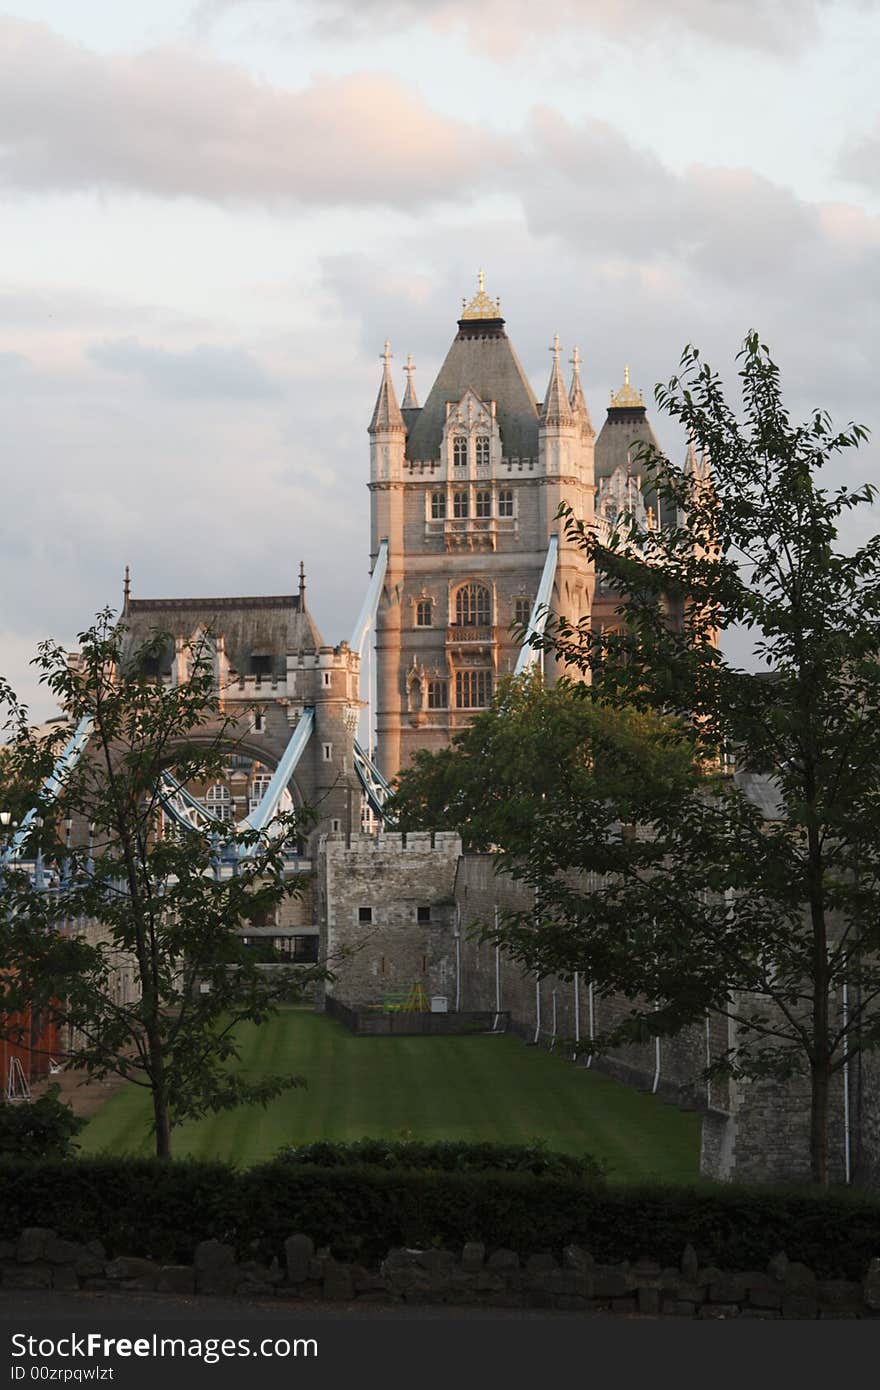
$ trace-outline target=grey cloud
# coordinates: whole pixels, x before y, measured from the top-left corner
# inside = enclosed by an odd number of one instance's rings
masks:
[[[852,141],[840,152],[837,162],[837,172],[844,178],[874,192],[880,191],[880,127],[876,130]]]
[[[239,349],[201,344],[189,350],[175,352],[142,344],[138,339],[131,337],[93,344],[87,354],[98,365],[113,371],[139,376],[160,394],[181,399],[199,400],[204,399],[250,400],[272,397],[278,394],[278,386],[250,354]]]
[[[439,0],[305,0],[203,0],[193,14],[197,28],[235,12],[303,23],[330,39],[360,37],[374,40],[377,32],[393,33],[416,25],[464,30],[472,46],[488,59],[503,59],[515,51],[561,34],[597,30],[630,46],[665,31],[680,35],[686,32],[712,42],[788,54],[806,47],[817,38],[820,15],[840,0],[698,0],[598,0],[558,0],[550,7],[536,7],[532,0]],[[875,9],[877,0],[856,0],[856,9]]]
[[[164,196],[194,196],[222,203],[257,202],[393,205],[410,209],[462,194],[485,168],[511,158],[511,146],[485,131],[431,111],[415,91],[393,77],[365,72],[316,78],[308,88],[296,92],[256,80],[241,67],[202,57],[182,47],[106,56],[72,43],[42,24],[7,18],[0,21],[0,185],[33,191],[82,189],[141,190]],[[433,151],[430,162],[418,157],[426,149]]]

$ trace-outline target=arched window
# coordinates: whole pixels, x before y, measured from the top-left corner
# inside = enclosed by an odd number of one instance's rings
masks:
[[[490,461],[490,441],[488,436],[477,436],[475,441],[476,445],[476,462],[477,466],[488,466]]]
[[[504,489],[499,492],[498,499],[498,513],[499,517],[513,517],[514,513],[514,499],[512,490]]]
[[[491,515],[491,494],[489,490],[477,491],[475,497],[475,514],[477,518],[489,518]]]
[[[228,822],[232,821],[232,801],[229,789],[220,783],[209,786],[205,794],[204,803],[209,816],[217,820]]]
[[[433,621],[432,602],[429,598],[424,600],[419,600],[416,605],[416,626],[421,627],[431,627]]]
[[[460,435],[456,435],[453,439],[453,463],[455,467],[467,467],[468,444],[466,436]]]
[[[532,603],[530,599],[526,597],[521,596],[516,598],[515,603],[515,622],[519,625],[524,626],[528,624],[531,613]]]
[[[488,589],[478,584],[468,584],[461,587],[456,593],[455,620],[457,626],[489,626],[492,620],[491,611],[491,596]]]
[[[468,517],[469,513],[469,498],[467,490],[453,493],[453,516],[457,519],[464,519]]]
[[[431,519],[444,519],[446,516],[446,494],[440,491],[431,493]]]

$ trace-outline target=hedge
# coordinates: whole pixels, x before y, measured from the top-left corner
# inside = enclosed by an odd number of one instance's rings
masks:
[[[599,1183],[606,1171],[603,1163],[588,1154],[577,1156],[550,1150],[543,1141],[535,1140],[526,1145],[503,1144],[491,1142],[388,1140],[366,1137],[352,1142],[315,1141],[307,1144],[285,1146],[277,1156],[286,1163],[325,1167],[378,1166],[387,1169],[413,1168],[463,1172],[497,1170],[522,1172],[538,1176],[572,1177]]]
[[[285,1237],[299,1230],[344,1259],[373,1263],[394,1246],[459,1248],[468,1240],[482,1240],[490,1250],[504,1246],[524,1255],[580,1243],[604,1264],[646,1256],[667,1265],[678,1264],[685,1244],[694,1245],[701,1263],[731,1270],[761,1269],[779,1249],[810,1266],[820,1277],[862,1278],[870,1260],[880,1254],[880,1201],[855,1193],[825,1194],[772,1189],[602,1188],[578,1180],[507,1172],[389,1171],[373,1167],[310,1167],[277,1160],[242,1172],[213,1162],[95,1159],[0,1162],[0,1208],[6,1238],[27,1225],[47,1226],[73,1241],[101,1237],[111,1255],[127,1254],[188,1263],[199,1240],[215,1238],[235,1245],[241,1257],[282,1255]]]

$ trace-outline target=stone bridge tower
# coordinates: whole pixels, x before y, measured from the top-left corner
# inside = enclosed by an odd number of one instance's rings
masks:
[[[594,574],[582,551],[567,543],[555,512],[564,499],[584,521],[592,521],[594,490],[593,430],[581,387],[577,351],[568,390],[563,382],[558,338],[554,340],[550,376],[543,404],[537,401],[505,329],[499,305],[486,294],[481,273],[479,291],[463,309],[455,337],[423,407],[417,401],[408,358],[406,391],[400,406],[391,377],[389,344],[385,345],[381,385],[370,425],[371,548],[373,561],[383,538],[388,542],[387,578],[377,617],[377,724],[379,764],[389,779],[421,748],[438,749],[480,709],[489,704],[498,678],[514,668],[519,649],[510,624],[527,621],[536,595],[551,535],[559,537],[559,560],[550,608],[575,620],[591,613]]]

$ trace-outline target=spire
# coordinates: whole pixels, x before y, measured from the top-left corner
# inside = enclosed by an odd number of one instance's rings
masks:
[[[698,464],[694,439],[692,434],[689,434],[684,470],[685,476],[697,476],[698,472]]]
[[[418,403],[413,382],[413,375],[416,369],[413,359],[411,354],[408,354],[404,368],[407,378],[407,383],[404,396],[402,403],[402,409],[418,409]]]
[[[641,391],[637,391],[630,385],[629,368],[627,364],[624,369],[624,382],[618,393],[611,392],[611,408],[638,409],[645,409]]]
[[[130,596],[130,570],[128,565],[126,565],[124,571],[123,602],[123,613],[127,612]]]
[[[569,426],[575,424],[575,418],[566,393],[560,366],[560,346],[558,332],[554,337],[554,342],[550,350],[553,354],[553,361],[550,378],[541,411],[540,425]]]
[[[469,303],[462,301],[462,320],[485,319],[495,320],[501,318],[500,298],[493,301],[485,291],[485,277],[482,268],[478,274],[478,292]]]
[[[579,371],[581,360],[578,347],[575,346],[570,361],[573,369],[569,393],[569,400],[572,411],[575,417],[580,423],[583,430],[589,434],[593,433],[590,416],[583,394]]]
[[[299,568],[299,611],[302,613],[305,609],[305,596],[306,588],[304,564],[301,558]]]
[[[389,343],[386,339],[382,359],[384,364],[382,380],[372,418],[368,430],[371,434],[392,431],[405,431],[405,425],[395,393],[390,372],[390,363],[392,356]]]

